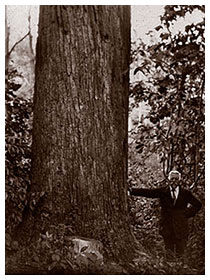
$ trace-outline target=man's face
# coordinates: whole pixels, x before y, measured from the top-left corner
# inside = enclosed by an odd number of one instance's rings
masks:
[[[180,180],[179,179],[179,174],[173,173],[170,175],[170,181],[171,185],[175,187],[179,185]]]

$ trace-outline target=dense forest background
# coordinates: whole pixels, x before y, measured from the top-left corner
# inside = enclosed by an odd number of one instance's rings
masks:
[[[89,254],[84,250],[81,258],[74,260],[72,251],[67,249],[70,241],[68,237],[74,235],[72,226],[64,224],[49,225],[48,229],[40,235],[39,241],[26,246],[20,246],[19,242],[14,237],[24,217],[24,212],[27,207],[33,211],[41,201],[44,196],[44,192],[33,192],[29,197],[31,178],[30,174],[31,166],[32,126],[33,116],[34,72],[36,55],[32,46],[31,19],[28,14],[28,32],[13,45],[9,47],[10,29],[6,20],[6,117],[6,253],[6,270],[7,274],[26,273],[54,274],[67,273],[78,274],[82,272],[102,274],[204,274],[205,234],[204,216],[205,194],[204,182],[205,154],[205,44],[204,34],[205,30],[204,13],[204,6],[174,6],[165,6],[160,25],[149,31],[151,36],[155,35],[157,39],[147,43],[140,39],[132,44],[130,63],[130,70],[132,78],[130,82],[130,123],[128,137],[129,148],[128,159],[128,186],[135,186],[152,187],[160,186],[170,170],[176,168],[182,173],[184,184],[199,198],[203,205],[202,209],[197,216],[190,221],[190,235],[184,264],[178,262],[171,264],[165,259],[163,242],[158,232],[159,206],[158,201],[144,198],[129,198],[130,223],[135,236],[140,245],[138,256],[127,267],[117,260],[108,261],[103,264],[97,254]],[[173,25],[181,18],[191,15],[197,11],[203,15],[200,21],[186,25],[182,31],[173,32]],[[41,219],[47,219],[47,212]]]

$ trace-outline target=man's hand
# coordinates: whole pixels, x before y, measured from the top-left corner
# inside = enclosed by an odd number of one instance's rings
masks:
[[[128,196],[130,196],[132,191],[132,188],[130,186],[127,191]]]

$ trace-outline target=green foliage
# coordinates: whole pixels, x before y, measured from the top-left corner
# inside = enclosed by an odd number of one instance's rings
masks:
[[[31,139],[32,117],[32,103],[30,99],[19,98],[16,92],[22,85],[15,83],[15,78],[21,75],[15,70],[13,70],[6,74],[6,92],[5,96],[6,108],[6,124],[5,128],[6,144],[6,153],[5,157],[6,161],[6,232],[10,232],[22,221],[22,213],[27,201],[27,189],[30,184],[30,174],[29,176],[31,160]]]
[[[131,89],[131,95],[137,104],[143,101],[151,108],[146,118],[150,121],[146,126],[144,123],[138,128],[138,136],[136,140],[137,144],[142,143],[140,153],[145,151],[146,156],[155,153],[159,156],[165,176],[172,168],[176,168],[183,173],[185,181],[191,184],[195,181],[199,173],[202,173],[204,169],[204,140],[205,136],[204,119],[204,96],[205,92],[204,85],[205,81],[204,62],[205,55],[204,42],[204,20],[196,24],[186,25],[184,33],[172,34],[170,28],[173,20],[176,20],[179,16],[183,16],[188,12],[192,12],[195,8],[204,9],[199,6],[165,6],[165,13],[161,18],[163,23],[156,28],[161,39],[158,43],[148,46],[142,45],[141,52],[137,52],[140,58],[142,63],[136,68],[134,73],[141,73],[141,81],[134,84]]]

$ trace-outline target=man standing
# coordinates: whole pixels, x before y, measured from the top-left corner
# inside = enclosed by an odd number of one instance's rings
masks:
[[[188,218],[192,217],[201,209],[201,204],[199,200],[193,196],[191,192],[181,187],[181,174],[177,171],[171,171],[168,176],[169,182],[169,186],[164,187],[155,189],[134,188],[130,189],[130,195],[139,196],[144,196],[150,198],[159,198],[161,206],[160,234],[163,236],[166,251],[168,256],[172,256],[171,252],[175,253],[178,258],[183,255],[186,246],[188,234]]]

